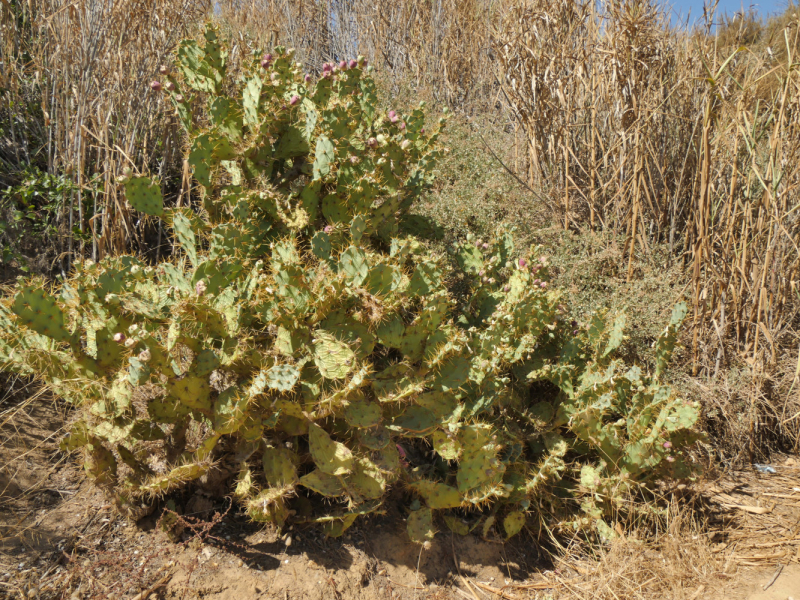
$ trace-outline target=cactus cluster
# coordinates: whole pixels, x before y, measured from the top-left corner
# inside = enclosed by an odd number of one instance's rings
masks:
[[[318,79],[306,75],[285,47],[254,57],[234,82],[226,73],[226,51],[210,26],[203,45],[185,40],[176,52],[176,69],[162,68],[154,93],[168,94],[188,136],[188,161],[202,193],[202,205],[194,208],[165,208],[157,181],[128,175],[124,185],[131,208],[164,220],[174,235],[176,251],[171,261],[151,266],[131,256],[76,264],[73,274],[56,289],[37,281],[20,282],[13,296],[0,303],[0,355],[4,368],[39,377],[58,395],[80,407],[82,415],[63,445],[84,450],[86,472],[132,511],[146,501],[227,471],[234,495],[253,519],[283,525],[288,519],[319,522],[330,536],[341,535],[358,517],[379,511],[390,485],[403,485],[414,495],[407,529],[413,541],[428,542],[439,522],[460,533],[497,529],[506,538],[520,532],[531,514],[571,501],[570,525],[593,527],[624,503],[624,495],[659,477],[687,475],[686,447],[695,440],[696,407],[681,400],[659,380],[686,309],[680,304],[656,346],[658,370],[651,374],[613,357],[623,338],[624,318],[597,314],[584,328],[565,320],[560,292],[550,289],[547,263],[534,249],[520,253],[507,230],[486,241],[469,238],[438,256],[404,228],[410,207],[431,182],[445,120],[425,129],[424,105],[407,115],[378,111],[374,82],[363,59],[326,66]],[[467,292],[456,295],[447,283],[459,278]],[[469,526],[468,514],[484,515]]]

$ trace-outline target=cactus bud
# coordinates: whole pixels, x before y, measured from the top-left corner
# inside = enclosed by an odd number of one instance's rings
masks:
[[[394,119],[396,117],[396,113],[394,110],[390,110],[387,114],[390,119]]]
[[[356,67],[358,64],[356,60],[350,60],[349,63],[349,68],[352,69],[356,68]]]
[[[175,101],[179,103],[183,103],[184,102],[184,98],[183,95],[179,94],[178,93],[175,97]]]
[[[518,262],[519,266],[519,267],[523,268],[527,265],[527,261],[523,258],[520,258]]]
[[[481,276],[481,277],[485,275],[485,271],[484,270],[480,270],[479,272],[479,276]]]
[[[274,56],[270,53],[266,53],[262,56],[262,60],[264,60],[270,62],[272,61],[273,57]]]
[[[269,68],[271,63],[267,60],[262,60],[261,63],[261,67],[266,70],[267,69]]]
[[[300,100],[300,97],[297,95],[293,95],[290,100],[289,103],[291,106],[295,106]]]
[[[113,339],[116,343],[123,343],[126,341],[126,337],[123,333],[119,332],[118,332],[114,334]]]
[[[165,86],[168,91],[174,91],[176,88],[175,84],[171,81],[168,81]]]
[[[207,284],[202,280],[201,280],[196,283],[195,287],[195,291],[198,296],[202,296],[207,290]]]
[[[509,285],[505,285],[507,286],[504,286],[503,291],[507,293],[510,292],[511,288]]]
[[[546,281],[542,281],[540,284],[540,287],[543,289],[547,287],[547,283]]]
[[[339,62],[339,67],[341,70],[345,70],[347,67],[347,62],[343,60]]]
[[[146,348],[140,352],[138,356],[138,359],[142,362],[146,363],[147,362],[151,359],[151,355],[150,350]]]
[[[272,72],[270,75],[270,80],[274,82],[278,80],[279,79],[279,75],[275,72]]]
[[[311,75],[307,74],[304,77],[304,79],[305,83],[309,83],[311,80]]]
[[[411,145],[411,141],[407,139],[406,139],[401,142],[401,147],[403,150],[407,150]]]
[[[129,348],[135,345],[137,343],[136,342],[133,338],[129,338],[125,340],[124,345]]]
[[[370,148],[376,148],[378,144],[378,140],[374,137],[370,137],[367,141],[366,145]]]
[[[158,81],[153,80],[150,84],[151,89],[154,91],[161,91],[162,87],[161,83]]]
[[[489,248],[489,247],[488,243],[483,243],[481,247],[485,250]]]
[[[159,68],[159,73],[163,75],[168,75],[169,73],[169,68],[165,65],[161,65]]]
[[[330,79],[331,77],[331,71],[323,71],[322,76],[322,78],[326,79]]]
[[[324,63],[322,68],[324,72],[325,71],[330,71],[332,67],[333,66],[329,63]]]

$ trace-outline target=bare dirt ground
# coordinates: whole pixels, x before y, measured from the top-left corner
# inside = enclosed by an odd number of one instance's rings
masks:
[[[281,540],[273,531],[252,523],[229,507],[228,500],[197,495],[182,499],[187,528],[171,540],[158,526],[158,512],[133,524],[117,514],[104,493],[85,482],[75,461],[57,449],[64,417],[57,405],[41,398],[4,408],[0,415],[0,597],[74,600],[104,598],[143,600],[147,598],[237,600],[241,598],[328,600],[485,599],[584,598],[673,598],[683,600],[800,600],[800,460],[784,456],[774,461],[775,475],[746,470],[730,473],[679,491],[684,509],[661,536],[646,541],[624,536],[592,555],[578,544],[561,553],[549,553],[530,537],[503,544],[502,540],[455,536],[443,531],[427,551],[407,541],[401,509],[402,497],[388,499],[385,514],[355,525],[343,539],[325,539],[316,528],[292,529]]]

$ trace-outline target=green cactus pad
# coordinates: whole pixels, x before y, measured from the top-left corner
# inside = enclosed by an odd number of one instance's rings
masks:
[[[220,359],[215,351],[210,349],[204,349],[195,358],[193,363],[192,370],[198,377],[205,377],[209,375],[221,365]]]
[[[138,211],[153,216],[160,216],[164,214],[163,203],[163,198],[160,186],[147,177],[131,177],[125,183],[125,194],[128,201],[133,208]]]
[[[368,276],[369,272],[369,268],[366,257],[363,251],[353,246],[351,246],[341,254],[339,258],[339,271],[344,273],[352,282],[356,286],[360,286]]]
[[[400,315],[395,314],[381,323],[377,329],[377,333],[378,341],[385,346],[392,348],[399,348],[403,340],[403,336],[405,331],[405,325]]]
[[[469,535],[470,531],[470,526],[466,523],[462,522],[462,520],[452,515],[444,515],[443,519],[447,527],[453,532],[459,535],[464,536]]]
[[[333,538],[337,538],[342,536],[356,520],[357,514],[349,513],[340,518],[335,517],[324,521],[318,518],[318,522],[322,521],[323,527],[323,533],[328,537]]]
[[[148,402],[147,409],[149,417],[155,422],[168,424],[177,422],[189,414],[190,408],[181,403],[178,399],[168,395],[162,398],[156,398]]]
[[[434,450],[445,460],[457,460],[461,453],[461,446],[455,436],[449,437],[441,430],[434,431],[432,438]]]
[[[368,459],[363,457],[357,457],[354,462],[353,472],[345,478],[346,485],[351,491],[359,496],[359,503],[364,501],[364,499],[378,499],[382,497],[385,491],[386,483],[385,479],[377,465]]]
[[[423,480],[412,483],[409,487],[416,491],[425,501],[428,507],[432,509],[457,508],[462,504],[462,498],[457,489],[442,483],[426,480]]]
[[[364,401],[355,401],[349,403],[344,412],[345,419],[351,426],[359,428],[370,428],[379,424],[382,419],[382,412],[380,406],[374,402]]]
[[[503,525],[507,539],[511,538],[522,530],[525,524],[526,520],[525,514],[520,511],[513,511],[506,515],[503,521]]]
[[[297,473],[294,463],[292,453],[286,448],[267,445],[264,450],[262,461],[265,477],[269,485],[278,488],[292,485],[298,480]]]
[[[391,442],[391,438],[388,431],[383,427],[379,427],[374,429],[359,429],[358,434],[358,439],[361,444],[372,450],[380,450],[386,447]]]
[[[328,433],[316,424],[310,423],[309,428],[309,449],[315,463],[320,470],[331,475],[343,475],[352,472],[354,464],[352,452],[344,444],[332,440]]]
[[[427,435],[439,423],[435,415],[429,410],[421,406],[411,405],[404,413],[393,419],[392,424],[388,427],[395,431],[402,432],[413,437],[422,436]]]
[[[66,322],[64,314],[57,304],[54,297],[48,294],[44,290],[26,286],[21,289],[15,296],[11,309],[19,318],[22,324],[29,328],[58,342],[68,341],[71,336],[66,328]]]
[[[476,489],[490,483],[498,483],[502,478],[506,467],[495,455],[493,451],[487,450],[470,454],[465,452],[460,461],[457,474],[458,490],[463,493]]]
[[[247,417],[247,413],[248,399],[239,395],[235,387],[231,387],[220,393],[214,404],[214,412],[213,416],[214,430],[222,434],[230,434],[239,430],[244,424]]]
[[[204,187],[208,189],[211,185],[211,170],[209,165],[213,165],[213,154],[214,144],[209,134],[203,134],[194,139],[188,156],[188,162],[193,167],[195,179]]]
[[[262,80],[257,74],[248,80],[243,95],[243,104],[245,123],[250,127],[254,129],[260,125],[259,109],[262,87]]]
[[[262,491],[255,497],[248,500],[246,504],[248,516],[256,522],[269,522],[280,526],[289,518],[289,510],[283,498],[285,491],[281,488],[269,488]]]
[[[317,141],[313,166],[313,179],[320,179],[326,176],[330,173],[331,167],[335,159],[335,149],[333,144],[326,136],[320,136]]]
[[[423,262],[417,266],[412,276],[409,284],[408,291],[412,296],[428,296],[441,287],[442,274],[435,263],[427,262]]]
[[[331,245],[330,236],[326,233],[321,231],[317,231],[312,238],[311,243],[312,253],[321,260],[329,260],[331,253]]]
[[[170,395],[180,400],[184,405],[196,410],[206,411],[211,412],[210,392],[211,390],[207,378],[199,377],[192,374],[188,374],[179,379],[170,379],[167,384],[166,387]]]
[[[293,388],[300,378],[300,371],[296,366],[287,364],[273,366],[268,372],[268,376],[267,385],[272,389],[285,392],[289,391]]]
[[[315,334],[316,337],[313,343],[314,349],[314,361],[322,376],[327,379],[344,379],[352,369],[355,358],[354,352],[345,344],[336,339],[333,335],[319,329]]]
[[[198,261],[195,230],[191,218],[180,209],[175,209],[172,214],[172,226],[176,236],[181,246],[189,258],[193,266],[197,267]]]
[[[317,493],[327,497],[337,497],[344,494],[345,490],[341,481],[338,477],[329,474],[317,469],[305,475],[299,479],[299,484]]]
[[[410,513],[407,520],[407,531],[410,538],[413,542],[422,544],[431,542],[435,534],[433,527],[432,516],[432,512],[430,508],[424,507]]]

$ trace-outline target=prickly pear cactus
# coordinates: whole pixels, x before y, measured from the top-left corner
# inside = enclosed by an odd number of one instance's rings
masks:
[[[0,304],[0,358],[4,368],[37,377],[84,415],[64,441],[65,447],[84,450],[86,473],[116,496],[120,508],[140,507],[145,500],[227,475],[229,488],[253,519],[281,525],[289,519],[319,522],[328,535],[340,535],[359,517],[377,512],[390,486],[404,485],[415,497],[407,528],[414,541],[429,542],[439,521],[456,532],[509,537],[521,531],[532,513],[559,515],[561,524],[595,528],[609,512],[623,510],[624,493],[641,493],[651,479],[689,474],[685,448],[695,440],[696,407],[679,399],[659,380],[686,309],[680,306],[656,347],[657,367],[654,375],[613,357],[624,336],[624,319],[597,315],[583,328],[566,323],[560,292],[550,289],[547,264],[535,251],[516,251],[509,231],[487,240],[468,239],[439,256],[414,237],[399,235],[401,221],[429,184],[441,148],[437,139],[444,120],[427,130],[423,106],[407,115],[380,111],[365,59],[325,66],[319,78],[304,77],[290,49],[254,56],[235,82],[227,76],[225,47],[209,27],[203,44],[183,42],[164,86],[189,137],[188,161],[202,192],[202,205],[194,210],[165,207],[157,184],[145,177],[129,178],[125,189],[132,208],[163,220],[175,235],[173,260],[150,266],[131,256],[78,264],[60,287],[25,281]],[[465,281],[465,293],[455,296],[445,283],[455,275]],[[467,526],[463,514],[481,517]]]

